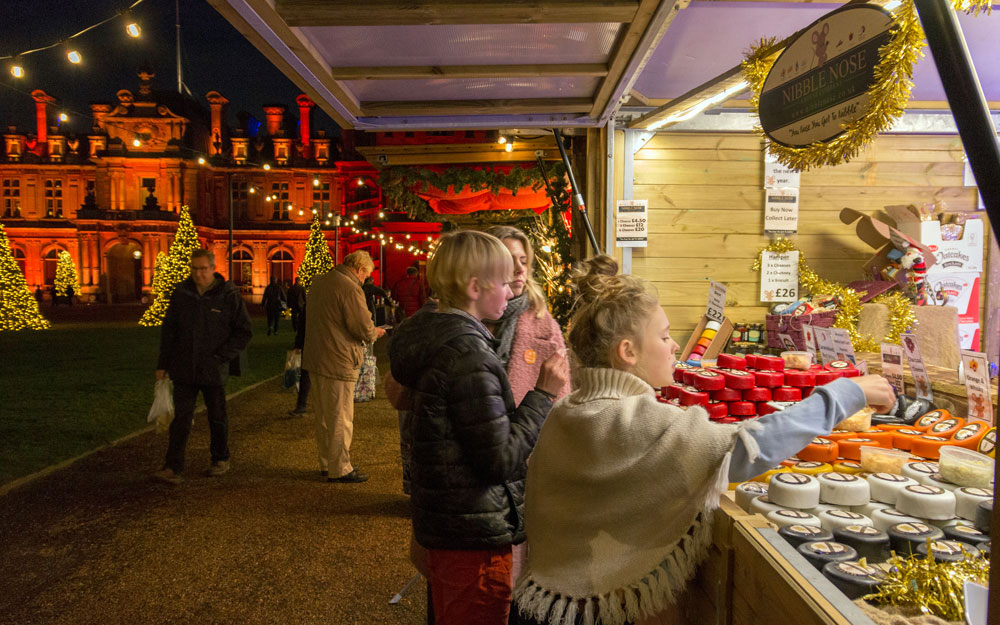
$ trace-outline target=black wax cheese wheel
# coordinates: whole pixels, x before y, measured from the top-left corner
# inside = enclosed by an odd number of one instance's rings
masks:
[[[985,534],[974,527],[967,525],[954,525],[943,529],[945,536],[948,540],[962,542],[974,546],[989,540],[989,535]]]
[[[855,549],[860,556],[871,562],[880,562],[888,559],[889,555],[890,542],[887,533],[874,527],[862,525],[850,525],[834,530],[834,539]]]
[[[900,523],[889,527],[887,533],[890,539],[890,547],[902,558],[916,552],[917,545],[925,543],[929,537],[932,540],[942,539],[944,535],[941,529],[918,522]]]
[[[877,585],[884,581],[884,574],[879,570],[873,567],[854,562],[832,562],[826,564],[822,570],[824,575],[851,600],[857,599],[877,591]]]
[[[922,557],[926,557],[928,552],[932,553],[936,561],[951,562],[956,562],[965,559],[966,554],[978,555],[978,551],[975,547],[957,541],[941,540],[933,540],[935,541],[925,542],[916,546],[916,553]]]
[[[832,533],[824,528],[798,524],[782,526],[777,532],[791,545],[796,548],[800,545],[807,542],[824,541],[830,541],[834,538]]]
[[[844,544],[832,541],[814,541],[801,544],[797,550],[812,564],[821,571],[827,563],[834,562],[856,561],[858,557],[856,550]]]
[[[989,534],[991,530],[991,523],[992,511],[994,500],[990,499],[982,502],[977,505],[974,523],[976,528],[985,533]]]
[[[872,415],[872,427],[880,425],[904,425],[905,423],[902,419],[894,416],[886,415]]]
[[[990,558],[991,550],[991,541],[986,541],[977,545],[977,548],[985,558]]]

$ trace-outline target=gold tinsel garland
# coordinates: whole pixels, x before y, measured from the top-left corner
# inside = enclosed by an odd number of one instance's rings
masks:
[[[854,158],[881,132],[889,129],[902,113],[909,98],[912,86],[913,65],[922,54],[924,34],[920,26],[912,0],[905,0],[893,13],[895,23],[888,42],[879,50],[880,60],[874,71],[874,83],[869,89],[870,102],[867,112],[860,118],[843,126],[843,133],[826,142],[815,142],[803,148],[788,147],[771,141],[760,127],[756,129],[767,141],[767,150],[783,164],[800,171],[827,165],[836,165]],[[756,113],[764,81],[776,58],[771,50],[776,40],[772,38],[762,40],[748,51],[742,64],[744,77],[751,87],[751,108]],[[970,0],[977,3],[985,0]]]
[[[867,595],[863,599],[877,604],[915,607],[925,614],[934,615],[949,621],[963,621],[965,616],[964,605],[964,582],[968,580],[988,586],[990,563],[987,558],[966,552],[965,560],[957,562],[938,562],[931,556],[920,558],[913,556],[904,559],[894,555],[889,562],[891,568],[886,575],[886,581],[878,585],[878,592]]]
[[[758,252],[751,269],[756,272],[760,271],[763,251],[783,253],[794,251],[799,252],[799,282],[802,291],[808,292],[813,296],[827,296],[836,297],[839,303],[833,327],[847,330],[855,350],[861,352],[877,352],[880,348],[880,341],[871,335],[859,332],[858,326],[861,310],[861,294],[847,286],[837,283],[824,280],[812,269],[805,260],[804,255],[790,239],[779,238]],[[882,342],[899,344],[901,335],[916,324],[916,318],[906,297],[900,291],[878,296],[871,303],[887,305],[889,312],[889,332]]]

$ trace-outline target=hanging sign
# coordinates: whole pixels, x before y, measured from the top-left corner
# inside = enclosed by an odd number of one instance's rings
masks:
[[[881,355],[882,369],[881,374],[889,381],[898,396],[905,394],[905,386],[903,362],[903,350],[901,346],[889,343],[881,343],[880,347]]]
[[[761,275],[760,298],[761,302],[792,302],[798,300],[798,273],[799,251],[785,252],[774,252],[764,251],[761,255]]]
[[[993,424],[992,402],[990,384],[989,366],[984,353],[962,350],[961,354],[967,392],[969,417],[985,421],[991,425]]]
[[[710,281],[710,289],[707,302],[706,317],[710,320],[715,321],[721,324],[725,319],[724,315],[727,287],[714,281]]]
[[[648,200],[619,200],[617,204],[616,227],[616,246],[621,247],[646,247],[648,234]]]
[[[762,86],[759,105],[761,127],[770,140],[785,146],[803,148],[817,142],[826,142],[845,132],[845,125],[856,121],[867,113],[870,102],[869,90],[875,83],[875,67],[880,62],[879,49],[889,41],[893,20],[888,11],[873,5],[848,6],[831,13],[810,25],[785,49],[772,66]]]
[[[797,232],[799,205],[799,189],[795,188],[783,188],[765,190],[765,207],[764,228],[765,232],[782,233],[793,233]]]
[[[764,170],[765,168],[764,183],[764,189],[795,188],[800,188],[800,172],[785,165],[778,162],[774,156],[765,152]]]
[[[916,337],[910,333],[902,334],[901,341],[905,355],[907,359],[916,388],[916,397],[925,399],[929,401],[933,401],[933,393],[928,373],[922,359]]]

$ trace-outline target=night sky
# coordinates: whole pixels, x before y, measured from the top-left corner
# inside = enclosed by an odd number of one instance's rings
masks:
[[[71,64],[60,47],[22,57],[26,76],[18,81],[10,73],[11,59],[0,60],[0,131],[16,124],[21,132],[35,132],[34,103],[29,92],[39,88],[57,99],[57,109],[69,113],[68,134],[86,134],[92,125],[89,104],[94,102],[117,103],[116,92],[122,88],[138,93],[137,69],[144,65],[154,69],[153,90],[176,90],[175,0],[145,0],[132,11],[142,30],[140,39],[127,36],[123,19],[119,17],[73,40],[84,57],[80,65]],[[204,95],[214,89],[229,99],[229,125],[235,125],[237,112],[246,111],[263,121],[263,105],[282,104],[297,116],[295,97],[302,92],[204,0],[180,0],[182,68],[184,81],[197,101],[208,111]],[[0,0],[0,57],[57,42],[116,13],[135,0]],[[312,110],[313,129],[325,128],[332,134],[340,134],[334,122],[317,107]],[[50,125],[57,123],[52,115]]]

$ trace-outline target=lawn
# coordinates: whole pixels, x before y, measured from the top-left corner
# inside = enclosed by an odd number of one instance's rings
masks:
[[[46,331],[0,332],[0,485],[101,446],[131,432],[144,428],[152,399],[159,334],[159,328],[143,328],[132,322],[80,322],[59,324]],[[282,373],[285,351],[292,346],[293,334],[287,321],[283,322],[283,334],[267,337],[263,318],[254,318],[254,337],[248,350],[249,370],[248,375],[230,378],[226,391],[230,393]]]

